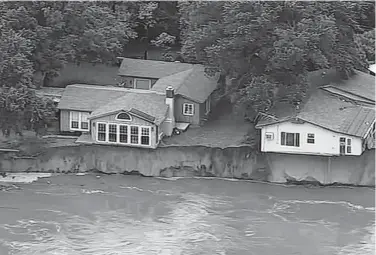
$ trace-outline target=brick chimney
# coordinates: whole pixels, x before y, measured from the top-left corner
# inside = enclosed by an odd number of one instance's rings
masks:
[[[165,135],[167,136],[171,136],[174,128],[175,126],[174,107],[174,88],[170,86],[169,85],[166,89],[166,97],[165,101],[166,105],[168,105],[169,108],[168,109],[167,116],[165,122]]]

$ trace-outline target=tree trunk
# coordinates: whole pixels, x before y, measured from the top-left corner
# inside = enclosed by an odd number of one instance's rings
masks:
[[[33,81],[34,85],[39,89],[39,88],[43,87],[44,83],[45,83],[46,73],[47,72],[40,71],[36,71],[34,74]]]

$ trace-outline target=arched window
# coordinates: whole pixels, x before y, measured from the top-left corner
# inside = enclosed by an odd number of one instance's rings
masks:
[[[128,113],[122,112],[123,113],[119,113],[116,117],[117,120],[120,120],[131,121],[132,119],[130,115]]]

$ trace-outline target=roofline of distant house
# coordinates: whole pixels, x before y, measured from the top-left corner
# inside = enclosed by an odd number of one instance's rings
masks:
[[[336,86],[330,85],[325,85],[320,87],[321,89],[330,88],[334,88],[342,92],[343,92],[359,97],[369,101],[371,101],[375,103],[375,100],[371,99],[365,97],[354,93],[344,89],[340,88]],[[344,94],[343,96],[345,96]]]
[[[267,123],[255,126],[256,129],[259,129],[263,127],[272,125],[285,122],[293,119],[298,120],[300,120],[322,128],[336,133],[341,134],[347,135],[355,137],[362,138],[366,137],[366,135],[363,136],[355,135],[343,132],[338,131],[328,128],[316,123],[309,121],[306,120],[300,117],[287,117],[287,118],[271,123]]]

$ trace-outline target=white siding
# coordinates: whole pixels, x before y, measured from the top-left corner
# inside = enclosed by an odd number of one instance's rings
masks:
[[[299,124],[287,122],[277,124],[263,127],[261,131],[261,151],[266,152],[276,152],[300,154],[327,155],[339,155],[340,150],[339,145],[339,137],[351,138],[351,153],[346,153],[346,155],[362,155],[362,139],[357,137],[336,133],[309,123]],[[300,133],[300,147],[287,146],[281,145],[281,132],[294,133]],[[312,132],[315,136],[315,140],[314,144],[307,143],[307,134]],[[273,133],[273,139],[271,140],[266,139],[265,134],[268,133]]]

